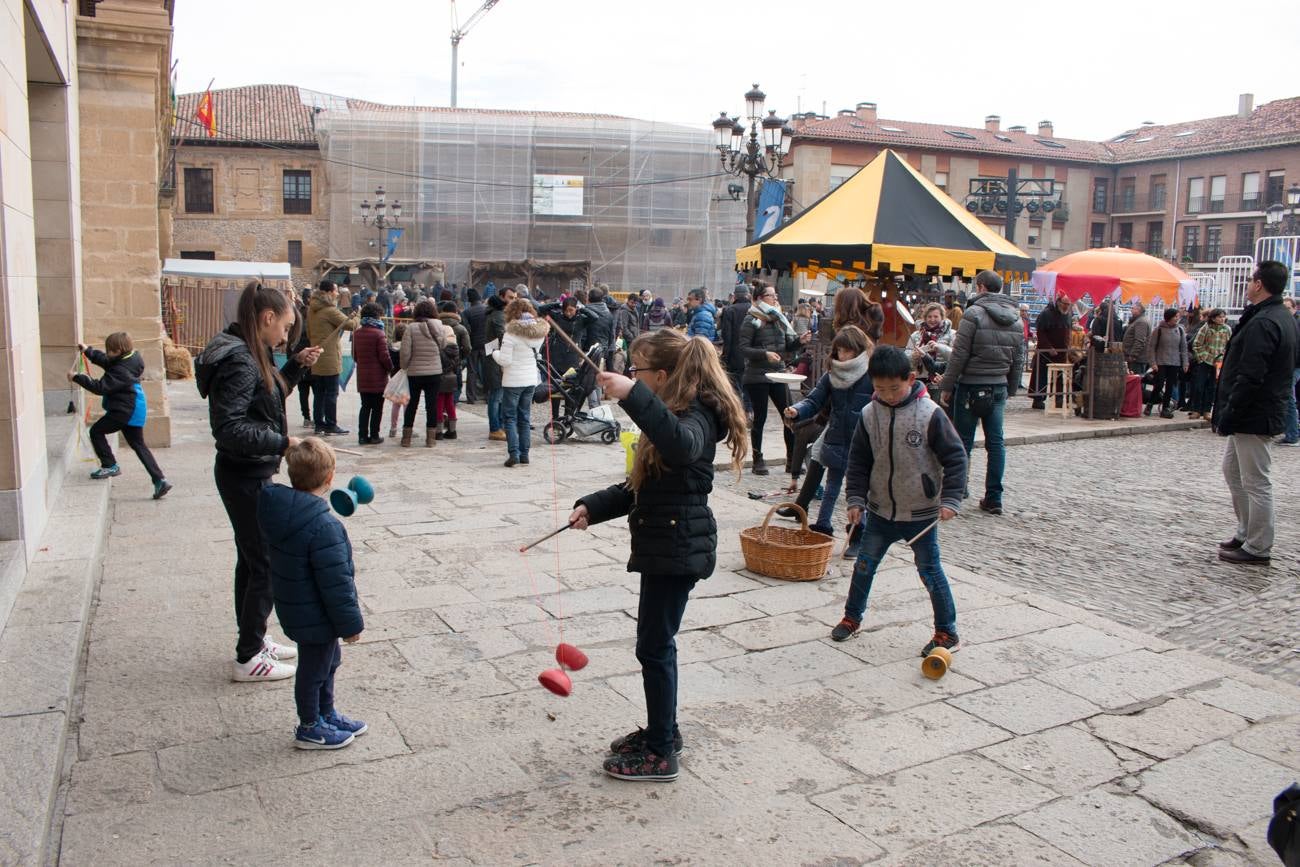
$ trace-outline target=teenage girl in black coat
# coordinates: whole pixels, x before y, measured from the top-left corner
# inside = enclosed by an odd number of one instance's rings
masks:
[[[737,475],[748,447],[746,416],[711,343],[703,337],[688,338],[670,328],[638,336],[629,349],[634,380],[609,371],[599,375],[598,385],[628,413],[641,431],[632,473],[626,481],[580,499],[569,521],[577,529],[626,515],[631,533],[631,555],[627,570],[641,573],[636,650],[642,669],[648,716],[647,727],[614,741],[603,769],[613,777],[631,780],[670,781],[676,779],[682,740],[676,723],[677,663],[675,639],[690,592],[697,581],[711,575],[716,565],[717,525],[707,501],[712,489],[716,443],[727,440]]]
[[[209,401],[210,424],[216,445],[215,481],[233,528],[237,553],[234,593],[236,617],[239,631],[233,675],[235,681],[265,681],[291,677],[296,669],[282,661],[296,656],[296,650],[266,640],[266,624],[273,605],[267,546],[257,521],[258,496],[279,468],[281,457],[299,439],[288,435],[284,403],[305,369],[309,369],[321,352],[320,346],[303,348],[278,370],[274,367],[273,352],[276,347],[294,345],[303,323],[297,319],[294,306],[284,293],[252,281],[239,296],[237,321],[210,341],[196,362],[198,392]]]

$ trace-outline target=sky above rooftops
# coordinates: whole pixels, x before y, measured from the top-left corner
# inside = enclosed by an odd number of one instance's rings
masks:
[[[1088,5],[1015,1],[984,4],[936,0],[923,6],[820,0],[805,4],[759,0],[737,5],[668,0],[647,4],[618,0],[499,0],[460,43],[459,104],[466,107],[606,113],[708,128],[718,112],[742,113],[744,92],[757,80],[780,116],[811,110],[832,115],[861,101],[877,102],[882,117],[977,127],[989,113],[1001,115],[1003,128],[1052,120],[1056,136],[1104,141],[1147,120],[1162,124],[1236,113],[1238,93],[1255,93],[1255,105],[1300,93],[1300,76],[1282,71],[1281,58],[1249,57],[1224,34],[1259,31],[1294,18],[1292,0],[1243,0],[1200,13],[1184,0],[1100,0]],[[257,0],[187,0],[176,4],[174,51],[180,92],[266,83],[282,83],[345,96],[394,104],[446,105],[450,94],[450,0],[388,0],[360,5],[353,0]],[[456,2],[461,23],[472,15],[482,0]]]

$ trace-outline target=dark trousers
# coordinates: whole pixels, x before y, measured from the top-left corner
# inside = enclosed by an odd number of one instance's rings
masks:
[[[485,390],[482,383],[482,375],[483,365],[486,360],[483,348],[473,349],[468,359],[465,372],[465,399],[467,403],[472,403],[485,396]]]
[[[239,634],[236,647],[236,661],[246,662],[261,651],[268,618],[273,608],[273,602],[267,546],[257,521],[259,493],[269,483],[269,479],[246,477],[225,469],[218,463],[214,471],[216,485],[232,526],[237,554],[234,581],[234,605]]]
[[[125,419],[106,415],[94,423],[89,430],[89,436],[95,453],[103,468],[114,466],[117,462],[107,437],[120,431],[148,473],[153,482],[157,482],[165,478],[144,440],[143,427],[128,426]]]
[[[326,644],[298,643],[298,655],[294,689],[297,712],[302,725],[310,726],[320,717],[334,710],[334,687],[335,673],[341,663],[340,643],[336,640]]]
[[[315,398],[313,422],[316,429],[337,427],[337,402],[339,390],[339,374],[325,376],[313,375],[313,389],[315,393]]]
[[[680,627],[689,594],[698,579],[684,576],[643,574],[641,578],[637,626],[636,657],[641,664],[647,711],[646,741],[649,748],[659,756],[670,755],[678,728],[676,720],[678,670],[675,636]]]
[[[435,413],[440,375],[432,375],[407,377],[410,389],[410,400],[405,409],[404,422],[404,428],[413,428],[418,411],[422,395],[425,403],[426,428],[431,429],[436,427]]]
[[[752,406],[753,418],[751,433],[752,450],[755,455],[762,455],[763,428],[767,417],[769,399],[778,411],[778,422],[781,426],[787,455],[793,454],[793,436],[791,430],[782,422],[784,410],[789,406],[789,390],[787,385],[783,383],[764,382],[748,383],[743,386]]]
[[[735,391],[740,399],[745,410],[748,413],[752,412],[749,395],[745,390],[742,384],[743,368],[734,370],[727,368],[727,374],[729,379],[732,384]]]
[[[364,393],[360,393],[361,405],[357,428],[359,438],[379,439],[384,405],[384,398],[383,393]]]
[[[313,420],[313,414],[311,405],[312,379],[308,376],[302,378],[297,387],[298,397],[302,416],[304,420]]]
[[[1167,409],[1174,395],[1174,391],[1178,386],[1182,371],[1179,365],[1158,365],[1154,386],[1148,403],[1162,405],[1162,410]]]
[[[1195,361],[1191,369],[1192,382],[1190,390],[1191,394],[1189,406],[1191,411],[1209,415],[1212,411],[1216,395],[1216,370],[1214,365]]]

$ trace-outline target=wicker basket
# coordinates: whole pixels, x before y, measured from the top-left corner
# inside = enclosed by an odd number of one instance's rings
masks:
[[[811,581],[821,579],[827,571],[834,544],[830,536],[809,530],[806,512],[795,503],[781,503],[770,508],[761,526],[746,528],[740,532],[741,547],[747,569],[758,574],[780,579],[796,581]],[[792,507],[799,515],[802,528],[769,527],[773,514],[782,507]]]

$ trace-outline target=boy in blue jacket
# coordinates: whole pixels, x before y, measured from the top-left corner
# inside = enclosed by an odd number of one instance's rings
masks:
[[[937,645],[953,651],[959,650],[955,605],[940,559],[937,523],[957,516],[966,482],[967,456],[960,437],[942,409],[924,393],[906,352],[893,346],[880,346],[873,352],[867,369],[876,393],[871,402],[862,410],[849,451],[846,479],[849,523],[856,526],[866,509],[866,520],[843,617],[830,633],[834,641],[845,641],[859,631],[876,570],[891,543],[916,538],[912,546],[919,575],[929,593],[934,614],[934,635],[921,652],[923,658]]]
[[[334,707],[334,678],[341,661],[339,638],[350,645],[358,640],[364,625],[354,581],[354,567],[350,542],[342,523],[330,513],[327,498],[334,478],[335,452],[318,437],[307,437],[289,448],[285,455],[291,487],[271,483],[261,490],[258,507],[258,521],[267,543],[275,608],[284,633],[299,645],[294,697],[300,722],[295,733],[295,746],[302,750],[343,748],[368,729],[366,723],[346,718]]]
[[[101,467],[90,474],[96,481],[121,475],[121,471],[107,437],[120,431],[147,471],[154,486],[153,499],[160,499],[172,489],[144,440],[144,426],[147,419],[147,402],[140,381],[144,371],[144,360],[134,351],[132,338],[125,332],[114,332],[105,338],[105,353],[79,343],[78,350],[89,362],[104,369],[103,377],[95,380],[85,373],[68,372],[68,380],[103,398],[104,415],[90,427],[89,437]]]

